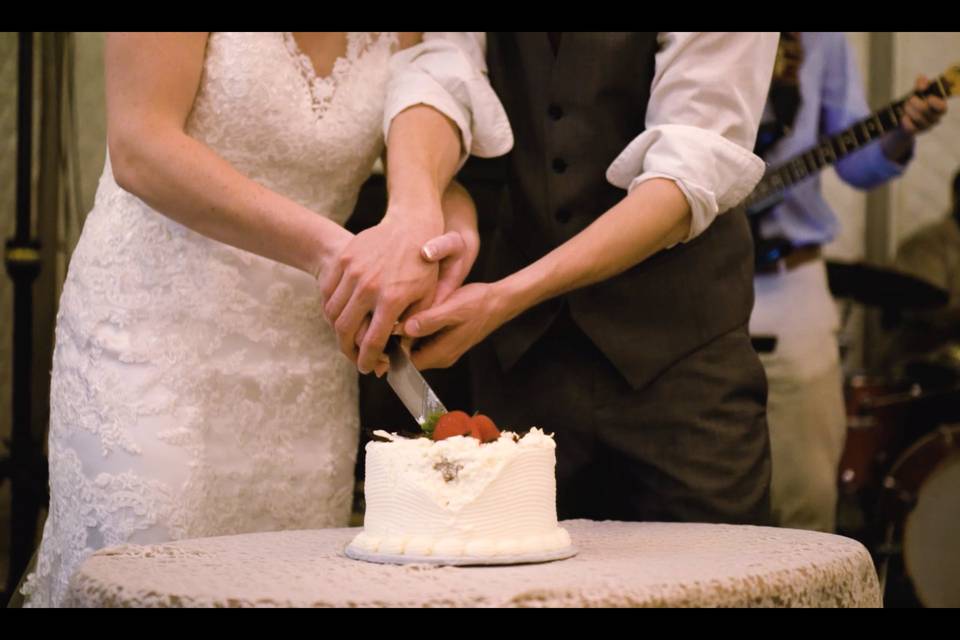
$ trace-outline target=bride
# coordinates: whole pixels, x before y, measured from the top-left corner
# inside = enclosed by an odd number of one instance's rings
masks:
[[[353,235],[342,228],[375,161],[384,149],[382,124],[391,55],[420,41],[413,33],[265,33],[157,34],[109,34],[106,49],[108,155],[95,200],[70,266],[59,306],[52,377],[49,447],[51,501],[36,566],[23,587],[28,606],[61,605],[71,574],[90,553],[106,546],[268,530],[346,526],[350,512],[358,431],[357,368],[338,348],[337,336],[324,318],[318,279],[331,270]],[[444,231],[389,210],[378,232],[396,236],[382,272],[408,287],[404,304],[429,304],[440,272],[462,279],[476,255],[472,202],[456,185],[442,197],[447,232],[463,231],[457,269],[419,259],[421,245]]]

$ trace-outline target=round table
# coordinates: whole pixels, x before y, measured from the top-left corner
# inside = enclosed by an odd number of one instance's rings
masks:
[[[563,522],[579,552],[574,558],[548,563],[507,566],[457,567],[379,565],[346,558],[344,548],[360,530],[355,528],[272,532],[186,540],[156,545],[128,545],[101,550],[87,559],[73,577],[67,599],[68,606],[101,607],[238,607],[242,606],[303,607],[878,607],[882,604],[877,575],[870,555],[859,542],[839,536],[808,531],[739,525],[573,521]]]

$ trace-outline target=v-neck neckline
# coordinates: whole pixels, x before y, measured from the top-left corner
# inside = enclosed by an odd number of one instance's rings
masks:
[[[322,75],[317,71],[314,61],[302,48],[300,44],[297,40],[293,32],[283,32],[283,36],[288,42],[291,53],[297,57],[303,67],[303,62],[309,63],[309,80],[313,82],[326,81],[333,77],[338,67],[344,61],[350,59],[357,32],[345,32],[345,48],[343,53],[336,56],[332,62],[329,73]]]
[[[334,59],[329,72],[321,76],[317,71],[312,59],[303,51],[292,32],[282,32],[282,37],[287,51],[290,55],[306,85],[311,101],[311,106],[318,116],[322,116],[331,105],[335,99],[340,76],[366,52],[357,51],[360,32],[346,32],[346,46],[345,51]]]

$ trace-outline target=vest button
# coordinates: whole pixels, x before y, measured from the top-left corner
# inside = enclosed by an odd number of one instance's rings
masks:
[[[565,223],[570,221],[572,215],[569,209],[561,208],[556,211],[555,216],[558,221],[562,223]]]
[[[562,174],[567,168],[567,163],[561,158],[555,158],[552,162],[552,167],[555,173]]]
[[[547,112],[550,118],[556,121],[562,118],[564,114],[563,109],[559,105],[555,104],[550,104],[547,110]]]

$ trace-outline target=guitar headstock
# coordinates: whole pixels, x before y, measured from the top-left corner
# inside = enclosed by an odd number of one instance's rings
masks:
[[[960,92],[960,63],[953,65],[946,70],[942,76],[943,83],[945,84],[948,95],[952,95]]]

